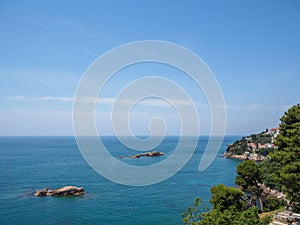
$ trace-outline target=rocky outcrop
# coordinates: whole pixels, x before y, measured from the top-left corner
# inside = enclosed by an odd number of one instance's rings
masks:
[[[262,191],[262,195],[267,196],[273,197],[277,198],[281,200],[287,201],[286,195],[281,192],[274,189],[272,189],[264,184],[259,184],[259,188],[260,187]]]
[[[142,153],[131,156],[131,158],[135,158],[146,157],[163,156],[164,154],[163,152],[153,151],[151,152]]]
[[[60,188],[52,190],[51,190],[47,188],[41,189],[42,190],[37,190],[34,195],[37,196],[77,196],[82,195],[86,192],[85,191],[83,187],[69,186],[67,186]]]
[[[225,152],[224,155],[225,157],[230,158],[236,159],[239,160],[252,160],[256,162],[260,162],[265,160],[267,157],[252,153],[246,152],[245,153],[240,155],[234,154],[233,154],[230,152]]]
[[[231,152],[225,152],[223,155],[227,158],[231,158],[241,160],[246,160],[248,156],[245,154],[240,155],[229,153]]]
[[[135,158],[146,157],[150,157],[163,156],[164,154],[163,152],[155,151],[150,151],[152,152],[147,152],[134,155],[128,157],[135,159]],[[125,158],[125,156],[119,156],[119,158]]]

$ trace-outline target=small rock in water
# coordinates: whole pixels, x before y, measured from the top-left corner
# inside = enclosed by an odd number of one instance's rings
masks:
[[[42,190],[37,190],[34,195],[37,196],[76,196],[84,194],[85,191],[83,187],[79,187],[79,188],[75,186],[66,186],[64,187],[52,190],[47,189],[49,188],[40,189]]]
[[[37,190],[34,195],[37,196],[46,196],[48,192],[48,188],[43,188],[45,189]]]
[[[147,157],[151,157],[162,156],[165,154],[162,152],[157,151],[153,151],[151,152],[147,152],[134,155],[129,158],[134,158]]]

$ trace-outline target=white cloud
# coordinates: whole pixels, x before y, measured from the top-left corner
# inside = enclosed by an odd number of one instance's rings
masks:
[[[3,99],[7,101],[24,100],[27,100],[27,97],[23,96],[15,96],[13,97],[7,97]]]
[[[19,109],[13,108],[5,111],[0,111],[0,135],[72,135],[72,111],[70,108],[61,110],[25,109]],[[289,106],[255,105],[247,104],[249,105],[227,105],[228,113],[228,120],[227,134],[249,134],[267,128],[273,127],[278,125],[279,121],[278,119]],[[166,121],[167,133],[171,135],[177,134],[179,128],[178,123],[178,115],[168,108],[163,111],[161,107],[153,111],[139,107],[137,110],[133,110],[130,115],[122,113],[117,114],[116,121],[120,120],[124,120],[124,116],[129,116],[129,121],[134,133],[139,134],[149,134],[149,121],[154,117],[159,117]],[[101,135],[112,135],[113,131],[111,123],[111,110],[95,109],[95,118],[98,130]],[[32,98],[24,96],[6,97],[5,101],[32,101],[34,103],[40,102],[59,101],[66,104],[75,100],[71,97],[59,97],[49,96]],[[198,103],[196,104],[198,111],[200,124],[201,134],[208,134],[210,130],[210,115],[208,105]],[[140,102],[142,107],[146,106],[169,107],[168,103],[162,100],[156,99],[146,99]],[[115,98],[97,98],[97,104],[113,105],[115,102]],[[124,99],[121,101],[125,104],[133,104],[132,100]],[[189,103],[185,101],[179,100],[173,100],[179,104],[185,105]],[[188,123],[193,124],[195,121],[190,120]],[[189,114],[188,110],[182,112]]]
[[[257,104],[249,104],[247,105],[226,105],[226,108],[230,110],[268,110],[272,111],[277,110],[281,110],[289,108],[291,106],[284,106],[286,105],[280,106],[269,105]]]
[[[195,105],[196,107],[205,108],[209,107],[209,103],[201,103],[178,99],[170,99],[167,101],[157,98],[149,98],[143,99],[137,102],[133,100],[129,99],[102,98],[97,98],[97,104],[102,105],[115,105],[116,101],[120,104],[125,104],[132,105],[136,104],[140,106],[166,107],[172,107],[171,103],[178,106],[191,106]],[[75,97],[57,96],[31,97],[23,96],[12,96],[10,97],[5,97],[4,100],[7,101],[26,101],[39,102],[48,101],[69,102],[73,102]],[[288,109],[292,105],[286,105],[280,106],[272,105],[254,104],[240,105],[226,104],[225,106],[227,110],[233,110],[237,111],[244,110],[279,110]],[[83,101],[91,103],[94,102],[94,98],[90,97],[86,97]],[[223,106],[217,105],[218,108]]]
[[[56,101],[69,102],[73,102],[73,98],[71,97],[55,97],[51,96],[39,97],[33,97],[19,96],[15,96],[13,97],[9,97],[3,98],[7,101]]]
[[[136,102],[134,100],[128,99],[124,99],[106,98],[97,98],[97,104],[113,105],[117,102],[123,104],[130,104],[128,105],[138,104],[144,106],[148,106],[167,107],[171,107],[171,103],[175,105],[182,106],[191,106],[194,104],[196,105],[197,103],[185,100],[175,99],[170,99],[167,101],[165,101],[161,99],[144,99],[140,101]],[[12,97],[8,97],[4,98],[4,100],[9,101],[37,101],[39,102],[48,101],[73,102],[74,101],[74,97],[64,97],[54,96],[34,97],[18,96],[14,96]],[[85,98],[84,101],[89,102],[95,101],[94,100],[94,98]],[[198,105],[202,106],[205,104],[200,104]]]

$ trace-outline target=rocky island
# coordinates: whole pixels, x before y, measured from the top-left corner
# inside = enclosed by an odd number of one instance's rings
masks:
[[[155,151],[150,151],[152,152],[147,152],[134,155],[130,156],[130,158],[134,158],[132,159],[143,157],[152,157],[163,156],[164,154],[163,152]],[[119,156],[119,158],[125,158],[125,156]]]
[[[77,196],[82,195],[86,192],[85,191],[83,187],[70,186],[67,186],[51,190],[47,188],[41,189],[42,190],[37,190],[34,195],[37,196]]]

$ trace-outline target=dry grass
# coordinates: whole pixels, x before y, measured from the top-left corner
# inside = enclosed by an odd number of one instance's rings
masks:
[[[273,211],[260,213],[259,216],[261,219],[267,216],[272,216],[273,217],[277,211],[278,212],[284,211],[284,207]]]

